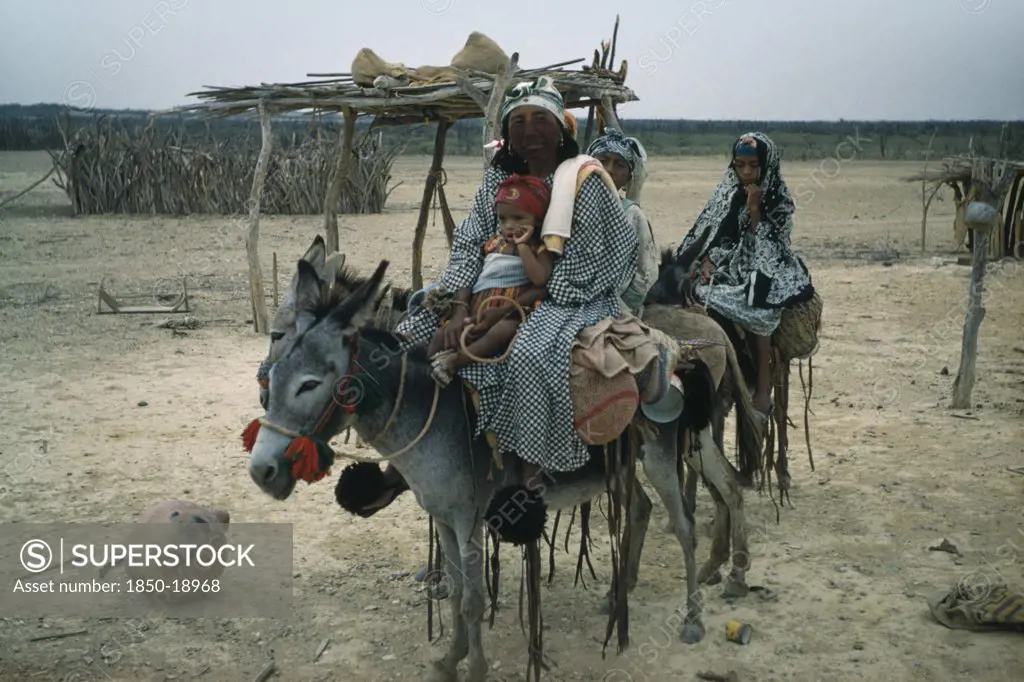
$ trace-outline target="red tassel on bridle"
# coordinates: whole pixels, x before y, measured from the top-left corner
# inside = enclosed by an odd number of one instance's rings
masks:
[[[293,462],[291,473],[296,478],[311,483],[318,481],[331,474],[330,468],[335,458],[335,453],[326,442],[314,437],[326,426],[339,404],[347,415],[355,412],[358,401],[342,401],[341,397],[346,394],[351,373],[344,376],[339,384],[335,395],[313,428],[312,436],[296,433],[271,423],[264,418],[254,420],[243,430],[242,439],[244,449],[251,453],[257,439],[261,426],[266,426],[279,433],[291,437],[292,441],[284,455]],[[352,354],[351,366],[358,367],[358,350]],[[265,378],[262,366],[260,380],[261,387]]]
[[[292,441],[285,453],[286,457],[292,461],[291,473],[297,479],[303,480],[309,483],[317,482],[330,474],[335,455],[330,446],[321,441],[285,430],[262,419],[254,419],[244,430],[242,436],[243,446],[246,451],[251,452],[254,446],[261,426],[265,425],[278,432],[292,437]]]

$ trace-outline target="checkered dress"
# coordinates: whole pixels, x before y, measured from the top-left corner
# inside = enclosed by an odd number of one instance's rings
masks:
[[[575,201],[572,237],[565,242],[564,255],[556,258],[544,301],[528,318],[526,324],[521,326],[509,357],[503,363],[492,365],[468,365],[458,372],[480,392],[481,402],[477,435],[486,429],[493,432],[502,451],[513,452],[529,462],[553,471],[573,471],[588,461],[588,451],[575,432],[569,382],[572,346],[579,331],[608,317],[620,316],[619,292],[635,276],[638,241],[617,195],[594,173],[583,182]],[[499,230],[493,202],[498,186],[509,174],[494,167],[487,169],[470,214],[456,232],[448,268],[438,283],[451,292],[473,285],[483,265],[482,245]],[[432,311],[425,309],[409,317],[396,329],[417,345],[429,343],[440,321]],[[545,180],[551,185],[553,174]]]

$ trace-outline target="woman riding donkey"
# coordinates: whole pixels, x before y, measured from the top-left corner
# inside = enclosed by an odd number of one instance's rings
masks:
[[[783,309],[810,300],[815,294],[807,266],[791,249],[792,216],[796,208],[781,174],[779,153],[774,143],[762,133],[752,132],[741,136],[733,145],[732,157],[723,180],[676,251],[676,264],[692,279],[691,293],[697,302],[735,323],[748,333],[757,369],[757,384],[753,403],[766,419],[770,409],[772,334],[780,325]]]
[[[608,318],[620,317],[620,294],[634,278],[638,242],[608,175],[597,161],[579,155],[579,148],[565,123],[564,100],[547,76],[521,83],[507,93],[501,112],[502,144],[486,172],[469,216],[455,233],[448,266],[432,295],[452,298],[441,315],[428,303],[395,329],[411,345],[428,345],[437,336],[436,347],[456,349],[465,326],[472,323],[469,311],[474,286],[482,270],[485,244],[500,232],[494,203],[500,184],[514,174],[532,176],[552,188],[552,202],[540,237],[554,259],[542,300],[518,330],[508,358],[500,364],[473,364],[460,367],[457,372],[480,393],[477,433],[492,432],[500,452],[516,453],[530,471],[537,467],[557,472],[575,471],[589,460],[588,450],[575,430],[569,385],[572,348],[579,332]],[[526,308],[536,302],[536,293],[529,289],[516,297],[517,304]],[[508,302],[498,309],[517,316],[516,307]]]
[[[637,256],[636,273],[633,279],[622,293],[622,302],[629,311],[638,318],[642,317],[645,297],[658,278],[659,270],[659,253],[650,223],[636,201],[622,197],[623,207],[627,217],[637,236],[639,246]],[[605,134],[594,140],[586,152],[601,162],[621,193],[635,182],[642,182],[646,169],[647,153],[637,138],[623,136],[617,129],[606,128]]]

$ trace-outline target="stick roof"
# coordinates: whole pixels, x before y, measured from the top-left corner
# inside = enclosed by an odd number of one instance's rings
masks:
[[[215,118],[257,112],[261,99],[270,114],[311,110],[340,113],[348,106],[359,115],[375,115],[379,123],[399,124],[484,117],[481,107],[465,92],[460,84],[447,79],[427,84],[385,88],[361,87],[353,83],[351,74],[307,74],[307,78],[321,76],[326,78],[298,83],[234,87],[202,86],[206,89],[188,94],[201,102],[174,108],[172,112],[198,112]],[[513,81],[531,80],[542,75],[549,76],[563,96],[567,109],[599,105],[603,96],[608,96],[613,104],[639,100],[634,92],[624,85],[625,69],[618,73],[585,64],[580,71],[563,68],[585,60],[581,58],[537,69],[520,69],[514,72]],[[459,71],[460,76],[489,97],[497,76],[477,71]]]

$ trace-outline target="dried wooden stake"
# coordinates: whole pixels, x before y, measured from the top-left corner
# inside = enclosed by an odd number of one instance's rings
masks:
[[[726,674],[722,675],[710,672],[698,672],[696,676],[699,679],[711,682],[739,682],[739,677],[734,671],[730,671]]]
[[[254,678],[254,682],[264,682],[277,672],[276,663],[271,659],[263,668],[258,675]]]
[[[278,271],[277,254],[275,250],[272,255],[272,268],[273,298],[273,302],[275,309],[279,306],[278,276]]]
[[[316,662],[320,659],[330,644],[330,638],[323,640],[318,649],[313,660]]]
[[[29,642],[36,642],[61,639],[84,634],[88,634],[89,630],[80,630],[60,633],[56,633],[33,637],[27,640]]]
[[[253,178],[253,182],[249,199],[249,222],[245,242],[249,268],[250,292],[253,316],[254,332],[262,334],[268,333],[268,318],[261,271],[258,255],[258,244],[260,209],[264,182],[267,175],[270,153],[273,143],[270,122],[270,115],[262,101],[259,108],[262,137],[262,145]]]

